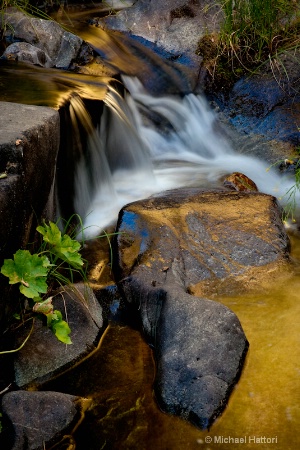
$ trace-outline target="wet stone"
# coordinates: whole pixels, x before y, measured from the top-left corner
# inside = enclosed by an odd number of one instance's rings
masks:
[[[153,347],[157,366],[155,385],[155,393],[161,408],[165,411],[184,418],[200,428],[208,428],[223,411],[234,386],[239,379],[248,347],[248,342],[238,318],[231,310],[215,301],[219,295],[247,292],[257,289],[263,290],[263,281],[267,273],[277,277],[290,269],[288,258],[289,242],[281,221],[279,208],[274,198],[265,194],[220,190],[208,191],[192,188],[170,191],[127,205],[120,213],[119,217],[115,250],[115,273],[119,281],[118,285],[128,303],[135,305],[139,312],[146,340]]]

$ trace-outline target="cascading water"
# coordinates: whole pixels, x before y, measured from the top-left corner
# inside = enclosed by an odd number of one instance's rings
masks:
[[[78,97],[71,99],[71,109],[73,117],[85,122],[85,126],[88,131],[88,157],[82,156],[77,167],[75,179],[75,210],[83,219],[86,238],[92,238],[116,220],[120,208],[126,204],[164,190],[186,186],[213,187],[222,186],[222,176],[235,172],[242,172],[255,182],[259,191],[276,196],[284,203],[285,195],[294,182],[290,178],[282,176],[266,162],[256,158],[239,154],[235,152],[220,129],[216,115],[202,96],[196,95],[154,97],[147,92],[136,78],[122,77],[128,92],[122,97],[114,88],[109,88],[99,125],[96,130],[88,120],[82,103]]]

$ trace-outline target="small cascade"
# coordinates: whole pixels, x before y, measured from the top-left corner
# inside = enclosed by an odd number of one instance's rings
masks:
[[[101,195],[105,198],[110,198],[113,203],[116,199],[116,195],[112,178],[111,170],[106,157],[104,143],[98,130],[95,128],[82,100],[79,96],[73,96],[70,101],[70,115],[72,123],[72,129],[76,133],[75,139],[80,142],[80,135],[78,135],[79,125],[82,125],[86,132],[87,137],[86,148],[88,151],[81,150],[81,154],[76,168],[74,184],[75,190],[75,195],[74,206],[77,214],[84,218],[87,213],[87,206],[92,204],[93,198],[93,192],[101,190]]]
[[[260,191],[280,198],[284,196],[293,183],[292,179],[282,176],[266,162],[260,159],[239,154],[234,151],[219,127],[217,117],[203,96],[191,94],[183,96],[163,96],[155,97],[147,93],[137,78],[123,77],[125,93],[121,95],[115,88],[109,87],[98,126],[94,127],[79,97],[72,98],[70,109],[73,123],[80,120],[88,131],[87,151],[82,153],[76,168],[75,179],[75,209],[83,220],[86,238],[91,238],[102,233],[104,229],[116,221],[119,210],[126,204],[164,190],[187,186],[200,187],[222,187],[222,177],[233,172],[242,172],[254,181]]]
[[[81,125],[84,129],[87,139],[84,151],[82,148],[76,167],[74,179],[74,210],[84,221],[85,233],[87,237],[102,234],[104,228],[115,220],[120,209],[125,203],[148,196],[152,193],[152,187],[156,182],[149,150],[146,142],[142,137],[138,115],[130,101],[125,98],[114,88],[110,87],[104,101],[104,105],[98,125],[94,127],[92,120],[82,100],[77,95],[71,98],[69,108],[73,132],[76,136]],[[76,141],[80,141],[79,135],[75,137]]]

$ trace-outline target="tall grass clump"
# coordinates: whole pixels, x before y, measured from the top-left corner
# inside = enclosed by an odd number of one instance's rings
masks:
[[[224,19],[219,38],[219,52],[223,59],[227,59],[227,62],[233,70],[237,70],[251,71],[257,66],[274,55],[280,49],[290,46],[297,36],[297,12],[299,8],[296,1],[288,0],[224,0],[222,7],[224,15]]]

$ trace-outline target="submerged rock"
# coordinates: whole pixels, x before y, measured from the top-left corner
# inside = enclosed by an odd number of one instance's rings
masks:
[[[84,412],[90,404],[90,400],[57,392],[38,392],[17,391],[7,393],[2,399],[1,407],[5,422],[4,430],[1,434],[0,439],[1,448],[15,450],[28,449],[42,450],[50,444],[54,444],[61,439],[71,437],[66,435],[71,433]],[[66,443],[69,439],[65,439]]]
[[[180,189],[130,204],[123,208],[119,216],[115,252],[115,268],[120,288],[128,302],[135,304],[139,310],[144,333],[149,344],[153,347],[157,364],[155,391],[160,405],[164,411],[181,416],[201,428],[208,428],[225,407],[231,391],[239,378],[247,350],[248,343],[239,320],[230,309],[212,300],[218,296],[244,292],[266,287],[266,277],[278,277],[285,267],[289,269],[288,260],[289,240],[282,225],[279,208],[274,197],[263,194],[235,192],[219,190],[209,192],[198,189]]]

